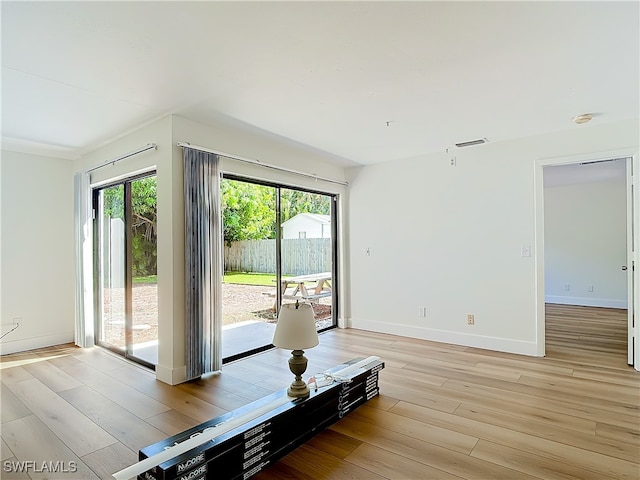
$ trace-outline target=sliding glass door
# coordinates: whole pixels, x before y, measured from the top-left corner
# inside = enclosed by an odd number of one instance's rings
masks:
[[[222,211],[224,236],[223,319],[223,361],[227,362],[270,348],[278,312],[283,303],[298,301],[311,304],[315,313],[318,331],[334,327],[336,323],[335,258],[336,254],[335,229],[335,196],[317,192],[305,191],[275,184],[259,183],[227,175],[221,182]]]
[[[95,252],[97,343],[148,366],[154,366],[157,362],[157,329],[158,325],[157,292],[156,178],[154,173],[95,189],[93,197],[95,217]]]

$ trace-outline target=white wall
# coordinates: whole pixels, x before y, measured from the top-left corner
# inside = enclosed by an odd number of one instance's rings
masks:
[[[1,340],[1,353],[5,354],[69,342],[74,340],[74,274],[73,217],[73,177],[72,162],[68,160],[3,151],[0,160],[0,213],[2,254],[0,292],[2,334],[7,333],[14,318],[20,317],[20,327]]]
[[[345,180],[345,169],[329,162],[327,155],[320,152],[308,149],[275,136],[259,131],[247,132],[225,124],[212,121],[208,126],[177,116],[173,116],[173,143],[185,142],[244,158],[258,160],[265,163],[337,180]],[[346,191],[342,186],[269,169],[224,158],[222,166],[225,173],[231,173],[257,179],[278,182],[283,184],[331,193],[341,194]],[[182,149],[174,145],[174,154],[182,159]]]
[[[445,342],[534,355],[543,353],[544,339],[538,335],[537,294],[538,282],[534,243],[536,236],[536,159],[607,150],[639,145],[637,120],[601,126],[576,127],[566,132],[454,150],[458,165],[449,167],[449,156],[444,152],[404,161],[376,165],[354,170],[349,196],[349,237],[350,293],[349,324],[354,327]],[[521,257],[522,246],[531,247],[532,257]],[[475,326],[467,325],[467,314],[475,314]],[[425,319],[417,314],[423,305],[428,311]]]
[[[75,165],[75,171],[86,170],[151,143],[157,143],[157,150],[151,150],[123,160],[113,165],[108,165],[91,173],[91,184],[98,184],[129,176],[138,172],[156,169],[157,175],[158,235],[157,239],[158,261],[157,265],[158,309],[158,334],[160,338],[156,374],[168,383],[176,383],[173,379],[184,375],[184,322],[180,323],[184,318],[183,240],[179,238],[183,231],[183,218],[180,208],[175,204],[182,201],[182,190],[174,187],[174,172],[176,168],[172,154],[171,133],[171,117],[168,116],[140,128],[84,156]]]
[[[626,264],[626,181],[622,180],[572,185],[545,188],[544,195],[545,226],[545,296],[547,302],[553,303],[620,308],[627,308],[627,274],[620,268]]]

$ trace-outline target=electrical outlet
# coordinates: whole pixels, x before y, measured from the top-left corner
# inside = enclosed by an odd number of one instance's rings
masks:
[[[421,317],[426,317],[426,307],[422,306],[424,307],[419,307],[418,312],[418,316]]]
[[[23,323],[23,321],[22,317],[12,317],[11,321],[9,322],[3,322],[2,325],[5,326],[15,326]]]
[[[456,166],[456,157],[450,157],[449,162],[450,162],[450,166]]]
[[[467,321],[468,325],[473,325],[475,324],[474,315],[472,314],[468,314],[467,317]]]
[[[589,285],[588,288],[588,292],[592,292],[594,291],[594,287],[593,285]]]
[[[564,291],[570,291],[570,284],[565,284],[564,287]]]

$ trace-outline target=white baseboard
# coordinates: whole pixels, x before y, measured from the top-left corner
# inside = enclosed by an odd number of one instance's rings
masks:
[[[0,344],[0,353],[2,355],[21,352],[63,344],[74,342],[74,335],[73,331],[68,333],[62,333],[15,340],[2,340]]]
[[[175,385],[186,382],[186,366],[175,368],[170,368],[160,365],[156,365],[155,374],[156,372],[156,379],[161,381],[170,385]]]
[[[538,356],[536,343],[503,338],[461,333],[406,325],[396,324],[363,319],[351,318],[348,323],[350,328],[359,329],[383,333],[438,342],[472,347],[496,351],[519,354],[530,356]]]
[[[615,308],[620,309],[627,309],[627,301],[616,299],[608,299],[585,297],[554,296],[550,295],[545,295],[545,302],[550,303],[566,305],[588,306],[595,307]]]

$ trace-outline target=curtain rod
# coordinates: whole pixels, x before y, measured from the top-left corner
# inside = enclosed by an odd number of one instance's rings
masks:
[[[349,183],[344,181],[335,180],[323,177],[320,176],[282,167],[267,164],[259,160],[246,158],[228,154],[227,153],[199,146],[193,145],[187,142],[178,142],[176,146],[189,148],[226,157],[246,163],[248,163],[275,170],[295,174],[301,176],[344,186],[350,185]]]
[[[98,166],[91,168],[84,173],[89,173],[91,172],[109,165],[112,165],[120,161],[143,152],[153,149],[157,149],[157,144],[153,143],[148,143],[147,145],[131,152],[122,155],[114,159],[106,161],[102,164]]]

